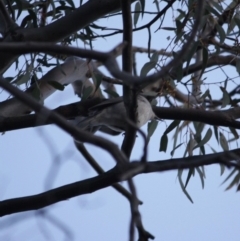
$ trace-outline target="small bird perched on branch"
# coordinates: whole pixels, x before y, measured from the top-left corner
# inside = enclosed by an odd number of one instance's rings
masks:
[[[126,129],[128,124],[126,120],[127,116],[126,109],[124,105],[123,99],[124,98],[120,97],[107,100],[102,103],[90,108],[90,116],[86,118],[77,122],[77,126],[82,129],[90,131],[95,132],[101,128],[108,129],[110,134],[111,133],[119,134],[127,130]],[[136,126],[139,128],[155,117],[155,115],[149,102],[144,96],[138,94],[137,99],[137,116]],[[103,131],[106,132],[108,131]]]

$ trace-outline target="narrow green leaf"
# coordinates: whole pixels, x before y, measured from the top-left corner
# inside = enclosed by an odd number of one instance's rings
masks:
[[[18,85],[24,84],[28,82],[30,78],[30,75],[28,71],[27,73],[19,75],[17,79],[12,83],[14,83]]]
[[[91,94],[93,90],[94,89],[90,86],[89,86],[85,88],[84,87],[82,96],[81,100],[83,101],[87,99],[88,99],[88,98]]]
[[[210,92],[209,93],[209,89],[207,89],[201,97],[202,101],[203,100],[207,99],[205,98],[208,97]]]
[[[200,179],[201,181],[202,189],[204,189],[204,174],[200,169],[198,166],[196,169],[198,174],[199,174]]]
[[[224,151],[228,151],[229,149],[228,143],[224,135],[220,132],[220,144],[221,146]]]
[[[218,127],[217,126],[213,126],[214,128],[214,132],[217,142],[219,143],[218,129]]]
[[[139,0],[141,4],[142,16],[143,17],[145,9],[145,0]]]
[[[17,8],[18,9],[17,18],[15,19],[18,19],[21,14],[24,7],[23,8],[23,4],[22,1],[18,0],[14,1],[16,2]]]
[[[225,183],[225,182],[229,180],[230,177],[237,171],[238,171],[235,167],[230,173],[221,184],[221,185]]]
[[[178,126],[181,121],[179,120],[174,120],[167,128],[164,133],[163,135],[165,135],[172,131],[172,130]]]
[[[183,77],[183,68],[181,63],[180,65],[178,65],[175,69],[177,82],[181,82],[181,81]]]
[[[229,35],[233,30],[236,26],[236,22],[234,21],[235,15],[231,20],[230,24],[228,24],[227,35]]]
[[[202,72],[204,72],[207,64],[208,62],[208,57],[209,59],[208,53],[208,49],[207,48],[203,48],[202,51],[203,57],[202,64],[203,62],[202,68]]]
[[[171,156],[172,155],[173,156],[175,151],[178,137],[179,131],[179,127],[178,125],[173,136],[173,148]]]
[[[192,199],[186,190],[182,181],[181,175],[178,175],[178,177],[181,188],[183,192],[190,201],[192,204],[193,202],[193,200]]]
[[[140,15],[141,5],[139,2],[136,2],[135,7],[135,11],[133,19],[134,19],[134,23],[135,29]]]
[[[173,27],[161,27],[161,29],[169,31],[175,31],[177,29]]]
[[[157,127],[158,123],[158,121],[153,119],[152,121],[148,123],[148,138],[149,140],[155,131]]]
[[[235,15],[234,20],[240,31],[240,20],[238,16],[239,15]]]
[[[235,128],[229,127],[229,128],[231,132],[235,138],[235,140],[239,138],[239,136]]]
[[[162,152],[160,151],[166,152],[168,143],[168,139],[167,135],[162,135],[160,143],[160,150],[158,151]]]
[[[190,168],[188,171],[188,173],[184,187],[186,189],[187,186],[190,180],[191,176],[194,176],[195,171],[194,173],[194,168]]]
[[[228,93],[225,88],[224,88],[220,86],[220,88],[223,93],[222,102],[222,106],[221,107],[223,108],[227,106],[229,103],[230,105],[230,98]]]
[[[196,135],[200,135],[202,132],[204,128],[205,124],[201,122],[193,122],[195,130],[196,130]]]
[[[211,5],[206,5],[205,8],[211,13],[212,13],[219,18],[221,18],[220,12],[219,14],[218,11],[214,9]]]
[[[240,76],[240,60],[238,59],[236,59],[236,70]]]
[[[226,37],[226,34],[223,28],[221,27],[223,26],[221,26],[217,24],[216,23],[216,28],[219,34],[220,39],[220,43],[223,43]]]
[[[221,164],[220,165],[220,175],[222,176],[225,170],[225,165]]]
[[[141,70],[140,75],[141,76],[146,76],[150,70],[154,69],[156,65],[156,62],[154,62],[150,61],[150,62],[145,63]]]
[[[181,143],[175,147],[174,148],[170,153],[171,156],[173,156],[176,149],[177,149],[181,146],[182,146],[183,143]]]
[[[233,180],[232,181],[225,190],[226,191],[230,189],[234,186],[239,184],[240,178],[240,172],[238,172],[235,176]]]
[[[92,72],[92,77],[95,87],[95,92],[98,90],[100,85],[102,81],[102,75],[97,73]]]
[[[176,20],[180,20],[179,21],[186,16],[186,12],[182,11],[181,9],[177,9],[177,10],[179,13],[179,14],[176,19]]]
[[[152,63],[153,62],[157,63],[159,58],[159,54],[156,52],[154,52],[151,57],[150,59]]]
[[[176,22],[177,31],[177,35],[179,35],[182,31],[182,22],[179,20],[174,21]]]
[[[62,91],[64,90],[65,86],[61,84],[56,81],[47,81],[47,83],[56,89]]]
[[[202,146],[206,144],[210,139],[212,135],[212,131],[211,128],[209,128],[206,133],[204,137],[197,145],[194,149]]]

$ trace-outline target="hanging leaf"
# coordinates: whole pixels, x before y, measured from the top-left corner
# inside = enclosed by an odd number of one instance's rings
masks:
[[[102,75],[97,73],[92,72],[91,75],[92,73],[92,77],[95,87],[95,92],[98,90],[102,80]]]
[[[155,3],[158,13],[160,10],[159,4],[158,0],[154,0],[153,3]]]
[[[141,70],[140,75],[141,76],[146,76],[150,70],[154,69],[158,61],[158,55],[157,53],[153,53],[153,55],[151,57],[151,61],[148,62],[144,64],[144,65]]]
[[[139,0],[141,4],[142,16],[143,17],[145,9],[145,0]]]
[[[159,54],[156,52],[154,52],[151,57],[150,59],[152,63],[153,62],[157,63],[159,58]]]
[[[224,151],[228,151],[229,149],[228,143],[224,135],[220,132],[220,144],[221,146]]]
[[[203,56],[202,63],[203,63],[202,68],[202,74],[204,72],[207,65],[209,56],[208,55],[208,49],[204,47],[203,46],[202,52]]]
[[[214,132],[217,142],[219,143],[218,131],[218,127],[217,126],[213,126],[214,128]]]
[[[235,15],[231,20],[230,24],[228,24],[227,35],[229,35],[233,30],[236,26],[236,24],[235,19],[234,21]]]
[[[89,86],[85,88],[84,87],[82,96],[81,100],[83,101],[87,99],[88,99],[88,98],[91,94],[93,91],[93,87],[91,86]]]
[[[204,145],[209,141],[212,135],[212,131],[211,128],[209,128],[206,133],[204,137],[197,145],[194,149],[195,149]]]
[[[229,180],[232,175],[233,177],[233,174],[237,171],[238,171],[235,167],[230,173],[221,184],[221,185],[228,181]]]
[[[182,146],[183,143],[181,143],[175,147],[174,148],[170,153],[171,156],[173,156],[175,151],[176,150],[181,146]]]
[[[181,63],[180,65],[178,65],[175,69],[177,82],[180,82],[182,80],[183,76],[183,68]]]
[[[172,130],[178,126],[181,121],[179,120],[174,120],[167,128],[164,133],[163,135],[165,135],[172,131]]]
[[[240,59],[237,58],[236,61],[236,70],[240,76]]]
[[[182,10],[181,9],[177,9],[177,10],[179,13],[178,18],[177,16],[176,20],[180,20],[179,21],[186,16],[186,12],[185,12]]]
[[[148,138],[149,140],[155,131],[157,127],[158,123],[158,121],[153,119],[149,124],[148,122]]]
[[[193,122],[194,127],[196,131],[196,135],[197,135],[201,134],[205,125],[204,123],[200,122]]]
[[[225,190],[226,191],[230,189],[234,186],[239,184],[240,178],[240,172],[238,172],[235,176],[231,183],[229,184]]]
[[[181,174],[182,176],[182,170],[179,170],[178,175],[179,182],[182,190],[183,192],[190,201],[192,204],[193,202],[193,200],[192,199],[186,190],[182,181]]]
[[[216,28],[219,34],[220,39],[220,43],[223,43],[226,37],[226,34],[223,28],[221,27],[223,26],[221,26],[217,24],[216,23]]]
[[[184,187],[186,189],[187,186],[192,175],[193,177],[195,173],[194,168],[190,168],[188,171],[188,173]]]
[[[239,138],[239,136],[235,128],[229,127],[230,130],[234,137],[234,141],[235,140]]]
[[[30,79],[30,75],[27,71],[27,73],[19,75],[17,79],[14,81],[12,82],[18,85],[24,84],[28,82]]]
[[[177,29],[173,27],[161,27],[161,29],[169,31],[175,31]]]
[[[223,93],[222,102],[222,106],[221,107],[223,108],[227,106],[229,103],[230,105],[230,97],[228,93],[225,88],[224,88],[220,86],[220,88]]]
[[[135,29],[140,15],[141,5],[139,2],[136,2],[135,7],[135,11],[133,19],[134,19],[134,23]]]
[[[167,135],[162,135],[160,143],[160,147],[159,151],[162,152],[160,151],[166,152],[168,143],[168,139]]]
[[[220,165],[220,175],[222,176],[225,170],[225,165],[221,164]]]
[[[200,96],[201,100],[205,100],[206,98],[207,97],[208,97],[210,93],[209,90],[208,88],[204,93],[205,94],[202,94],[201,98]]]
[[[196,169],[198,174],[199,174],[200,179],[201,181],[202,189],[204,189],[204,177],[205,175],[204,174],[198,166]]]

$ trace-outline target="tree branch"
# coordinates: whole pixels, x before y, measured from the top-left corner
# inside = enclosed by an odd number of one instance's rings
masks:
[[[122,166],[117,165],[112,169],[96,177],[62,186],[43,193],[31,196],[6,200],[0,202],[0,216],[21,212],[39,209],[70,198],[93,192],[112,185],[118,182],[143,173],[150,173],[189,168],[193,168],[205,165],[222,164],[228,167],[233,167],[240,169],[239,161],[240,153],[240,148],[234,150],[211,154],[205,155],[192,156],[184,158],[171,159],[145,163],[139,162],[125,162]]]
[[[240,118],[240,107],[231,108],[227,110],[219,111],[206,111],[201,109],[179,108],[164,107],[152,106],[154,112],[159,119],[179,120],[194,121],[205,123],[210,125],[219,126],[232,127],[240,130],[240,122],[235,120],[236,119]],[[3,132],[25,128],[33,127],[50,124],[54,124],[54,121],[46,118],[44,122],[37,122],[38,118],[36,114],[27,115],[14,117],[0,117],[0,132]],[[83,101],[63,106],[57,107],[54,111],[69,120],[76,118],[76,116],[88,116],[88,109],[100,103],[105,100],[97,99]]]

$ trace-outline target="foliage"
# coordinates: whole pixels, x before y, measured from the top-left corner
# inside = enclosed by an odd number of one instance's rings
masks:
[[[240,28],[239,1],[206,1],[201,13],[201,1],[190,0],[186,1],[154,1],[150,11],[146,8],[150,6],[145,0],[131,1],[105,1],[94,0],[75,2],[71,0],[56,0],[37,1],[11,0],[0,3],[0,29],[2,36],[0,47],[1,54],[0,69],[5,76],[0,85],[14,96],[11,100],[5,100],[0,103],[0,114],[3,118],[0,123],[0,130],[4,132],[29,127],[23,123],[24,118],[33,118],[30,126],[38,126],[32,115],[26,114],[33,110],[38,112],[40,107],[29,99],[24,99],[24,92],[18,95],[5,87],[3,81],[17,87],[42,102],[56,90],[64,91],[66,85],[72,84],[76,93],[81,97],[80,105],[91,111],[91,100],[99,97],[118,98],[121,88],[129,119],[122,148],[115,150],[115,146],[108,140],[97,139],[98,136],[85,131],[74,129],[49,113],[42,124],[55,123],[72,135],[78,141],[94,144],[110,152],[118,163],[114,173],[122,165],[122,176],[112,177],[110,172],[104,172],[96,161],[91,163],[94,169],[98,171],[100,177],[106,175],[107,184],[97,184],[89,192],[113,185],[120,192],[130,200],[132,211],[131,231],[135,225],[143,241],[154,237],[143,228],[136,215],[140,215],[132,177],[141,173],[178,169],[178,179],[183,192],[192,203],[193,201],[187,187],[193,176],[198,175],[203,189],[205,185],[205,165],[220,163],[221,175],[225,172],[225,166],[234,168],[223,183],[228,182],[227,190],[234,187],[239,190],[240,177],[239,166],[239,149],[232,150],[238,144],[240,124],[237,120],[240,116],[239,99],[239,85],[237,81],[240,72],[239,45],[238,40]],[[146,159],[149,140],[157,131],[160,124],[166,126],[159,139],[159,152],[168,152],[174,158],[184,147],[183,156],[178,161],[166,160],[168,168],[163,166],[164,160],[160,160],[154,169]],[[157,118],[149,123],[147,136],[132,123],[136,120],[135,111],[137,107],[136,96],[141,90],[151,103]],[[141,159],[138,164],[129,164],[130,157],[135,137],[135,130],[145,139],[145,148]],[[124,45],[119,45],[108,53],[96,52],[94,44],[103,39],[107,40],[113,36],[123,36]],[[132,46],[132,36],[142,32],[146,33],[145,28],[148,34],[148,42],[141,42],[142,47]],[[62,200],[62,197],[54,202],[32,207],[29,200],[29,209],[16,211],[8,210],[0,211],[1,215],[40,208]],[[82,144],[76,144],[78,149],[89,163],[92,158]],[[68,120],[81,116],[79,108],[74,114],[57,111]],[[159,39],[159,49],[153,49],[151,43],[160,37],[168,42],[165,47]],[[122,69],[126,75],[117,70],[115,58],[122,55]],[[130,193],[117,184],[122,179],[128,180]],[[111,27],[115,19],[122,19],[123,27]],[[143,52],[145,64],[140,66],[136,58]],[[100,131],[114,135],[119,134],[114,130],[107,130],[102,125]],[[98,68],[103,65],[109,70],[105,74]],[[16,75],[6,70],[14,65]],[[30,104],[20,107],[18,99]],[[73,55],[73,50],[80,59],[66,58]],[[168,21],[170,13],[173,17],[174,23]],[[69,48],[73,46],[82,46],[78,50]],[[222,151],[215,150],[216,146],[221,147]],[[130,237],[132,241],[134,232],[130,233]],[[183,169],[187,169],[185,178]],[[70,193],[68,198],[76,195]],[[84,52],[84,48],[90,50]]]

